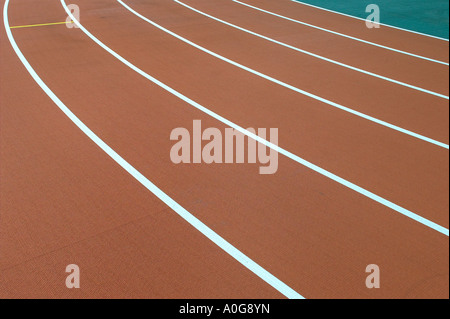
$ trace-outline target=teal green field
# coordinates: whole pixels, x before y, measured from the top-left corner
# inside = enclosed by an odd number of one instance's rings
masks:
[[[431,0],[427,1],[417,0],[302,0],[302,2],[365,19],[369,15],[365,11],[366,6],[370,4],[375,4],[380,7],[381,17],[381,23],[411,30],[447,39],[449,38],[449,2],[446,0]]]

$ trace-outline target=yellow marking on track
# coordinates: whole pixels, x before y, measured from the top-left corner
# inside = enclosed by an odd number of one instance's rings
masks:
[[[35,27],[42,26],[56,25],[63,24],[69,24],[74,22],[72,21],[68,22],[66,21],[64,22],[49,23],[39,24],[29,25],[15,26],[11,26],[10,29],[21,28]]]

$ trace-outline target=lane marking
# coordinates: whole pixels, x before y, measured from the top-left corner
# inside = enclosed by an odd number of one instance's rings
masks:
[[[15,52],[29,73],[40,87],[76,126],[117,163],[145,187],[179,215],[181,217],[236,260],[286,297],[293,299],[303,299],[305,298],[267,271],[252,260],[220,236],[172,199],[125,160],[92,131],[61,101],[41,79],[26,59],[20,50],[9,28],[8,15],[8,6],[10,0],[6,0],[3,11],[4,25],[9,40]],[[63,0],[61,0],[66,10],[69,10]],[[70,11],[68,15],[73,15]]]
[[[337,14],[348,17],[364,21],[366,21],[366,19],[339,12],[328,9],[310,4],[301,1],[295,0],[291,0],[292,2],[308,6],[325,11],[331,12]],[[428,34],[399,27],[394,26],[389,24],[379,23],[381,25],[392,28],[424,36],[441,40],[449,42],[449,39],[444,38]]]
[[[330,59],[296,47],[290,45],[249,30],[238,26],[205,13],[186,4],[178,0],[172,0],[175,2],[189,9],[207,17],[214,20],[239,30],[250,34],[279,45],[302,53],[324,61],[344,67],[348,69],[387,81],[393,83],[419,91],[432,95],[445,99],[449,100],[449,96],[442,94],[426,89],[422,88],[384,76],[368,71],[352,66]]]
[[[318,101],[342,110],[370,121],[419,139],[444,148],[449,149],[449,145],[424,136],[389,123],[365,114],[318,96],[293,86],[269,76],[252,69],[220,55],[205,48],[175,33],[165,28],[142,15],[130,7],[121,0],[117,0],[119,3],[132,13],[138,17],[159,29],[184,42],[202,51],[219,59],[258,76],[279,85],[296,92],[314,99]]]
[[[72,21],[66,21],[64,22],[49,23],[39,24],[27,25],[15,26],[11,26],[10,29],[23,28],[35,27],[46,26],[56,25],[65,24],[70,24],[74,22]]]
[[[96,43],[105,50],[128,67],[168,92],[203,112],[220,121],[226,125],[239,131],[243,134],[299,163],[304,166],[309,168],[318,173],[373,200],[403,215],[445,235],[449,237],[449,231],[448,229],[433,222],[404,208],[385,199],[330,172],[297,156],[282,148],[252,133],[232,122],[217,114],[189,98],[140,69],[111,49],[93,35],[77,21],[66,5],[64,0],[60,0],[69,17],[76,23],[79,28],[83,32]]]
[[[426,57],[408,52],[383,45],[365,40],[345,34],[334,31],[311,24],[298,20],[287,17],[264,9],[254,6],[248,4],[237,0],[231,0],[234,2],[241,5],[263,12],[286,20],[303,25],[323,31],[336,35],[367,44],[385,49],[406,55],[425,60],[449,66],[449,63],[442,61]]]

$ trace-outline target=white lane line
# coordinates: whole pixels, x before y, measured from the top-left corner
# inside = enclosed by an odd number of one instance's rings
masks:
[[[432,95],[449,100],[449,96],[432,91],[409,84],[368,71],[355,67],[330,59],[296,47],[290,45],[249,30],[238,26],[210,15],[192,7],[178,0],[172,0],[175,2],[191,10],[196,12],[209,18],[237,29],[250,34],[271,42],[290,49],[294,50],[321,60],[347,68],[352,70],[358,72],[374,77],[399,85],[406,87]]]
[[[234,2],[253,9],[275,16],[289,21],[303,25],[326,32],[343,37],[360,42],[381,48],[417,58],[449,66],[449,63],[442,61],[426,57],[408,52],[390,47],[358,38],[345,34],[334,31],[301,21],[284,16],[264,9],[236,0],[231,0]]]
[[[354,16],[336,11],[317,6],[300,1],[296,0],[290,0],[293,2],[304,5],[308,6],[325,11],[330,12],[344,16],[364,21],[366,21],[366,19]],[[448,43],[449,39],[444,38],[428,34],[399,27],[387,24],[382,23],[378,23],[381,25],[392,28],[424,36],[437,39],[447,41]]]
[[[161,190],[125,160],[92,131],[61,101],[41,79],[26,59],[20,50],[13,36],[9,27],[8,14],[8,6],[10,0],[6,0],[3,11],[4,25],[9,40],[15,52],[29,73],[40,87],[72,122],[119,165],[156,196],[186,221],[236,260],[286,297],[293,299],[303,299],[305,298],[260,266],[228,242],[203,223]],[[66,10],[68,10],[63,0],[62,1]]]
[[[449,230],[444,227],[437,224],[398,205],[393,203],[358,186],[309,162],[270,142],[252,133],[232,122],[217,114],[187,97],[143,71],[111,49],[99,40],[86,29],[80,23],[73,15],[67,7],[64,0],[60,0],[68,15],[85,34],[101,47],[124,64],[152,82],[182,100],[203,112],[220,121],[226,125],[237,130],[243,134],[299,163],[332,180],[359,193],[364,196],[369,198],[407,217],[420,223],[449,237]]]
[[[365,114],[339,104],[305,91],[281,81],[259,72],[220,55],[205,48],[165,28],[142,15],[130,7],[121,0],[117,0],[119,3],[136,16],[149,23],[159,29],[184,42],[204,52],[230,64],[277,84],[301,94],[319,101],[357,116],[400,132],[433,144],[444,148],[449,149],[449,145],[410,131],[389,123]]]

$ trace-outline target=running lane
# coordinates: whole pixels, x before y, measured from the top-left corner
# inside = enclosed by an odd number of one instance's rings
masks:
[[[181,0],[172,2],[181,5],[186,5],[195,10],[195,9],[232,24],[284,43],[342,63],[394,79],[399,81],[443,94],[448,95],[448,79],[448,65],[444,65],[401,54],[318,30],[267,14],[237,3],[231,0],[213,0],[209,1],[199,0]],[[365,22],[361,21],[360,28],[365,28]],[[420,41],[415,43],[420,46]],[[440,49],[436,45],[435,50]],[[216,36],[221,37],[220,33]],[[284,47],[287,50],[293,50]],[[298,54],[302,53],[294,51]]]
[[[162,1],[152,5],[145,3],[131,5],[130,9],[135,10],[152,21],[193,43],[202,46],[205,50],[209,50],[266,75],[272,77],[272,81],[283,81],[285,87],[292,85],[298,90],[303,90],[316,96],[366,114],[439,141],[448,141],[448,100],[434,96],[345,68],[327,62],[280,46],[213,20],[172,1]],[[448,82],[447,75],[440,77],[436,75],[434,79],[435,86]],[[156,27],[149,23],[149,27]],[[443,68],[448,71],[448,67]]]
[[[279,298],[284,297],[254,275],[185,222],[121,168],[88,138],[65,116],[32,79],[12,49],[4,31],[2,19],[1,37],[0,118],[0,186],[1,200],[0,247],[0,298],[233,298]],[[88,57],[83,64],[83,54],[74,58],[80,51],[69,52],[80,44],[86,45],[78,32],[60,25],[54,26],[13,30],[14,36],[20,40],[19,46],[25,49],[25,56],[34,62],[42,61],[41,68],[59,72],[64,90],[74,95],[86,93],[77,89],[81,85],[92,85],[97,82],[77,82],[89,73],[89,66],[95,61]],[[15,25],[65,21],[65,13],[57,1],[41,1],[39,6],[33,7],[34,1],[15,0],[10,3],[10,24]],[[81,289],[66,289],[66,265],[76,263],[81,269]],[[99,103],[86,96],[78,96],[86,102],[94,113]],[[121,78],[116,77],[109,85],[119,89]],[[77,69],[81,78],[74,77],[72,84],[70,78]],[[109,76],[103,67],[103,76]],[[54,81],[52,87],[61,87]],[[55,49],[56,44],[65,50]],[[69,69],[64,66],[73,63]]]
[[[315,173],[284,157],[279,158],[279,171],[273,176],[260,176],[256,165],[175,165],[170,162],[169,153],[173,142],[169,140],[171,129],[178,127],[190,128],[193,119],[201,119],[204,127],[212,126],[223,130],[224,126],[159,88],[119,62],[79,31],[62,28],[32,28],[13,31],[17,41],[25,56],[51,89],[95,132],[141,172],[199,218],[250,257],[304,296],[311,298],[353,297],[358,298],[391,297],[448,297],[448,237],[404,217]],[[166,35],[146,32],[147,25],[130,18],[128,14],[111,2],[82,2],[82,22],[93,32],[111,42],[118,41],[117,50],[134,58],[141,52],[154,64],[145,64],[145,71],[162,75],[177,75],[187,83],[182,69],[176,69],[191,61],[196,66],[227,75],[228,69],[202,57],[203,63],[197,64],[198,52],[189,52],[176,45]],[[173,240],[186,242],[171,225],[161,225],[152,219],[149,224],[139,223],[141,232],[131,236],[141,243],[134,251],[137,256],[152,256],[154,250],[161,252],[160,259],[167,253],[165,241],[152,244],[147,237],[151,232],[150,225],[172,231]],[[365,266],[374,262],[379,264],[383,272],[384,289],[375,291],[365,288]],[[49,13],[60,14],[62,9],[58,1],[45,1],[36,12],[44,17]],[[197,277],[183,278],[180,284],[187,290],[195,283],[202,287],[207,284]],[[129,247],[126,240],[117,244],[108,261],[122,255]],[[242,113],[233,120],[255,126],[257,122],[241,108]],[[170,286],[171,278],[162,268],[152,274]],[[105,276],[117,279],[122,287],[121,274],[113,264]],[[233,296],[249,287],[244,281],[227,294]],[[23,266],[21,274],[29,281],[37,280],[36,273],[27,273],[28,268]],[[11,22],[25,9],[12,5],[11,10]],[[140,283],[140,272],[131,279],[129,290]],[[206,250],[198,244],[192,254],[195,258]],[[131,27],[126,34],[114,28],[114,24]],[[280,128],[280,141],[289,140],[289,133]],[[94,260],[89,259],[85,265],[99,271]],[[217,275],[223,272],[234,278],[224,263]],[[251,77],[253,85],[261,86],[260,90],[270,89]],[[90,250],[79,253],[79,258],[93,255]],[[213,86],[204,85],[202,90],[214,93]],[[131,258],[127,266],[136,266],[139,260]],[[234,80],[242,84],[247,76],[241,75]],[[179,267],[197,267],[180,261]],[[169,64],[178,61],[170,57],[175,53],[179,60],[173,67]],[[136,43],[145,40],[145,50]],[[209,297],[211,291],[206,289],[202,296]],[[104,285],[103,281],[96,281],[94,285]],[[47,274],[55,269],[50,265]],[[197,92],[199,99],[205,93]],[[228,86],[218,86],[224,91]],[[151,279],[145,282],[152,286]],[[129,238],[126,233],[121,239]],[[117,40],[112,36],[116,32]]]
[[[346,34],[366,40],[402,50],[442,61],[449,62],[448,41],[422,35],[382,25],[379,29],[372,29],[366,28],[365,21],[323,10],[289,0],[269,1],[271,0],[238,0],[241,2],[256,6],[275,13],[308,23],[338,32]],[[365,12],[365,5],[361,4],[361,11]],[[380,14],[383,15],[383,10]]]
[[[448,179],[444,176],[448,171],[448,150],[426,143],[352,115],[286,89],[231,65],[196,49],[165,33],[133,15],[114,1],[79,1],[86,27],[114,50],[142,69],[194,100],[244,127],[278,127],[283,135],[280,146],[348,180],[442,225],[448,225]],[[94,15],[105,7],[109,10],[109,16],[99,20]]]

